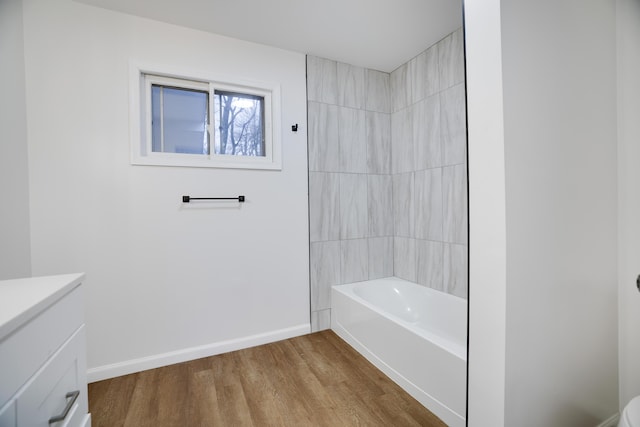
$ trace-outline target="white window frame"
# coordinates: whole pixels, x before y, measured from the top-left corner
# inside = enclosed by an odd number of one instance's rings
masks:
[[[281,170],[281,149],[280,88],[278,84],[273,84],[212,76],[194,72],[167,72],[166,68],[132,65],[130,81],[130,121],[131,163],[137,165],[220,168]],[[210,154],[196,154],[157,152],[152,152],[151,129],[151,88],[153,84],[205,91],[209,91],[209,138]],[[236,92],[264,97],[264,156],[243,156],[215,154],[214,128],[216,120],[213,116],[215,109],[215,90]]]

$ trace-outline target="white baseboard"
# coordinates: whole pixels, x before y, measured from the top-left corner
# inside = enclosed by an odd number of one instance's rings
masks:
[[[278,341],[310,333],[310,323],[292,327],[244,337],[184,349],[115,363],[88,369],[87,374],[87,379],[89,383],[173,364],[247,348]]]
[[[611,417],[597,425],[596,427],[616,427],[618,423],[619,419],[619,414],[615,414],[611,416]]]

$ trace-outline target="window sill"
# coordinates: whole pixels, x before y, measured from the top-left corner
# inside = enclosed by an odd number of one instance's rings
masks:
[[[134,156],[131,160],[131,164],[135,165],[158,166],[188,167],[207,168],[242,169],[267,170],[282,170],[282,165],[278,162],[274,162],[269,159],[264,159],[236,157],[228,156],[228,158],[219,158],[220,156],[214,159],[208,158],[184,158],[185,155],[180,155],[181,158],[160,156],[155,156]]]

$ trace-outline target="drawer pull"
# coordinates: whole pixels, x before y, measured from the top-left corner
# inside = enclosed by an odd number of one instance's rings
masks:
[[[79,390],[71,392],[66,393],[66,399],[69,399],[62,413],[62,414],[53,417],[49,419],[48,423],[51,424],[59,422],[64,420],[68,414],[68,413],[80,394]]]

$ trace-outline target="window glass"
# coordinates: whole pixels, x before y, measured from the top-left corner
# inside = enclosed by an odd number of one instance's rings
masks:
[[[265,156],[264,104],[264,97],[255,95],[219,90],[215,90],[215,154],[241,156],[256,156],[261,157]]]
[[[208,121],[208,92],[153,84],[151,97],[152,119],[151,127],[152,137],[152,151],[166,153],[209,154],[209,141],[207,129]]]

